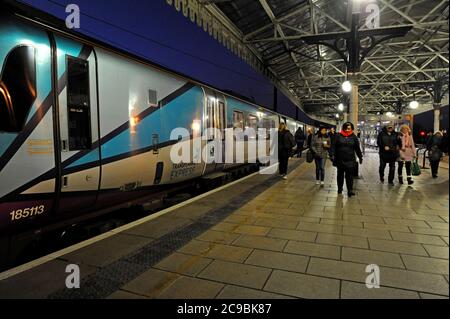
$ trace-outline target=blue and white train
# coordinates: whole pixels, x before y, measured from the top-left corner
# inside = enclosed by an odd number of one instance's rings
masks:
[[[5,261],[13,241],[20,241],[16,235],[33,231],[23,238],[34,236],[35,230],[71,224],[99,213],[142,202],[148,196],[165,190],[178,184],[229,168],[229,164],[202,164],[174,165],[169,156],[171,146],[180,141],[170,139],[171,130],[178,127],[194,129],[196,123],[202,127],[214,127],[222,130],[228,127],[278,128],[280,121],[286,121],[291,131],[295,131],[301,125],[306,132],[306,125],[210,87],[90,38],[67,31],[48,17],[27,7],[6,8],[3,4],[0,13],[0,263]]]

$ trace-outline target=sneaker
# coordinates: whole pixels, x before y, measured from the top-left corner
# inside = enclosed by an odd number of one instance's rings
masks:
[[[395,186],[394,182],[392,180],[390,183],[389,181],[389,186]]]
[[[439,177],[437,175],[433,175],[433,179],[434,177],[435,179]]]
[[[408,185],[410,185],[414,184],[414,182],[412,178],[410,177],[408,177],[407,182],[408,180]]]
[[[399,181],[399,184],[404,184],[403,179],[403,177],[401,176],[398,177]]]
[[[381,183],[383,184],[385,181],[385,179],[384,178],[380,178]]]
[[[338,194],[340,195],[344,192],[342,190],[338,190]]]
[[[348,197],[351,197],[356,195],[353,191],[349,191],[348,193]]]
[[[321,186],[324,186],[325,184],[325,182],[323,181],[321,181]]]
[[[316,185],[320,185],[320,181],[316,181]]]
[[[286,175],[282,176],[283,179],[286,180],[288,179]]]

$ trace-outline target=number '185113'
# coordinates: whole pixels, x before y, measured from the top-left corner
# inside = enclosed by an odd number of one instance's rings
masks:
[[[11,219],[11,221],[14,221],[27,218],[33,216],[39,215],[43,213],[46,206],[43,205],[30,208],[28,208],[15,210],[10,213]]]

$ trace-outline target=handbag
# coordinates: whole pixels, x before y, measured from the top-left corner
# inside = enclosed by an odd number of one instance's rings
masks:
[[[417,158],[413,161],[411,169],[411,172],[413,176],[417,176],[421,175],[421,171],[420,167],[418,163],[418,159]]]
[[[306,160],[308,163],[312,163],[314,160],[314,156],[311,150],[309,149],[307,152],[306,156]]]

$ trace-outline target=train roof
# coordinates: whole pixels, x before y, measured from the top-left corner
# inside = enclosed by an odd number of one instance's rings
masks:
[[[83,43],[101,48],[122,56],[153,67],[182,78],[186,79],[194,84],[206,87],[212,89],[230,97],[264,110],[264,111],[287,118],[297,122],[301,122],[286,115],[282,114],[263,106],[250,101],[241,97],[228,93],[223,90],[179,72],[170,69],[150,60],[150,59],[117,47],[87,35],[76,32],[67,28],[64,21],[54,16],[33,7],[29,5],[12,0],[0,0],[0,6],[5,9],[4,11],[13,14],[18,17],[39,25],[44,28],[56,33],[72,38]],[[304,114],[314,122],[315,120]]]

